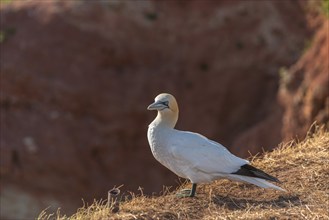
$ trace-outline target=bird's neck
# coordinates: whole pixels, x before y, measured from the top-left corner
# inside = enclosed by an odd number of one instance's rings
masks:
[[[170,112],[158,112],[157,116],[153,122],[152,123],[153,125],[158,126],[169,128],[174,128],[177,122],[178,118],[178,113]]]

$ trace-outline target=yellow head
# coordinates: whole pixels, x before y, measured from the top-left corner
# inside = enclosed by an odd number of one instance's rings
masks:
[[[148,106],[147,110],[156,110],[158,111],[158,115],[155,121],[162,124],[169,125],[170,127],[174,127],[178,119],[178,115],[179,111],[177,103],[175,98],[173,95],[166,93],[161,93],[155,98],[155,102]]]

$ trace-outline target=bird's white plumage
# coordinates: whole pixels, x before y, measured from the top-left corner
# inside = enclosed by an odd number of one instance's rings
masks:
[[[205,183],[237,171],[241,166],[248,163],[248,161],[235,156],[229,152],[226,148],[219,144],[206,138],[200,134],[172,129],[160,126],[152,126],[152,123],[149,127],[148,137],[149,137],[151,148],[153,154],[157,160],[169,169],[181,177],[189,179],[194,183]]]
[[[158,110],[158,114],[154,121],[149,125],[148,132],[148,140],[154,157],[162,164],[180,177],[190,179],[192,183],[203,183],[222,178],[227,178],[233,180],[246,182],[254,184],[264,188],[272,188],[282,190],[282,189],[260,178],[248,177],[232,174],[240,169],[244,165],[249,163],[248,161],[240,158],[230,153],[224,146],[205,137],[199,134],[191,132],[176,130],[174,127],[178,118],[178,107],[175,98],[169,94],[160,94],[155,98],[155,102],[148,107],[149,110]]]

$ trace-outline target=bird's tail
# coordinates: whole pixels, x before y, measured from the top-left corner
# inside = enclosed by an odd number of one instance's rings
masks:
[[[258,186],[264,188],[271,188],[277,190],[286,192],[286,190],[269,182],[266,181],[266,180],[254,177],[243,176],[237,175],[230,175],[229,179],[242,182],[250,183]]]

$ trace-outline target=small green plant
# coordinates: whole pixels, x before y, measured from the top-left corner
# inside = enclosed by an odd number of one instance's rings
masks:
[[[8,38],[16,33],[16,29],[14,28],[7,28],[5,29],[0,31],[0,43],[4,43],[7,39],[8,41]]]
[[[279,70],[280,86],[282,88],[286,88],[288,83],[289,83],[291,79],[291,75],[289,74],[289,70],[285,67],[281,67]]]
[[[0,43],[3,43],[5,39],[5,35],[4,31],[0,31]]]
[[[329,18],[329,0],[322,0],[321,7],[324,14]]]
[[[14,0],[0,0],[1,5],[3,3],[10,3]]]
[[[304,46],[302,52],[302,54],[306,53],[312,46],[314,41],[314,38],[308,38],[310,39],[306,39],[304,42]]]

